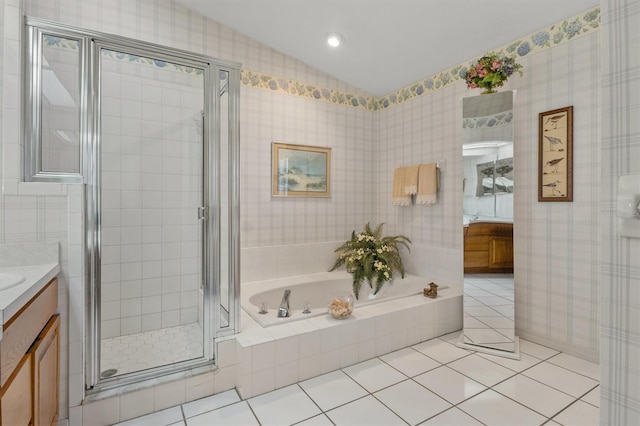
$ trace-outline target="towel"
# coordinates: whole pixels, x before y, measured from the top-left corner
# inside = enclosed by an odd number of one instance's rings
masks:
[[[422,164],[419,166],[418,181],[418,190],[416,198],[416,204],[435,204],[437,201],[437,191],[439,187],[439,177],[436,163],[431,163],[427,164]]]
[[[397,206],[411,206],[411,195],[404,195],[404,179],[406,168],[404,167],[394,169],[393,180],[392,201],[392,205]]]
[[[405,167],[404,177],[403,182],[404,180],[404,195],[413,195],[417,194],[418,190],[418,174],[420,165],[413,165]]]

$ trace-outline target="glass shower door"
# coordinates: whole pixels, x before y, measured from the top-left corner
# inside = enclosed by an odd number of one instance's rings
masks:
[[[97,164],[98,210],[100,237],[99,250],[100,338],[100,379],[202,358],[208,355],[203,343],[205,335],[203,289],[204,228],[207,224],[204,212],[205,151],[203,135],[205,103],[205,71],[196,66],[166,57],[160,58],[138,51],[101,47],[99,51],[99,152]]]

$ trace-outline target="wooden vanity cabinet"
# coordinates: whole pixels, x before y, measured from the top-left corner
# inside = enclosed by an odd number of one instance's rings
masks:
[[[2,337],[0,344],[0,425],[20,426],[25,425],[56,425],[59,413],[59,315],[55,313],[57,309],[57,279],[53,279],[21,309],[4,324]]]
[[[465,228],[464,235],[464,273],[513,273],[513,225],[510,223],[488,222],[472,222]]]

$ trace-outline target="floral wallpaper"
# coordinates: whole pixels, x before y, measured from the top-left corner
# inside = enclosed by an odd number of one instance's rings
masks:
[[[483,117],[471,117],[463,119],[463,128],[475,129],[486,128],[492,128],[506,125],[510,123],[513,119],[513,115],[512,111],[507,113],[500,113],[495,115]]]
[[[465,63],[457,65],[385,96],[379,98],[359,96],[313,85],[276,77],[247,70],[242,70],[242,84],[246,86],[315,99],[332,103],[367,109],[372,111],[384,109],[437,90],[460,80],[474,59]],[[501,55],[517,58],[538,52],[543,49],[553,47],[600,28],[600,8],[598,7],[536,32],[492,51]]]

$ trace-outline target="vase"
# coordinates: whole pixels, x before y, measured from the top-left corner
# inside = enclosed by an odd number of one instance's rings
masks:
[[[327,308],[328,312],[333,318],[338,319],[344,319],[350,316],[353,311],[354,304],[354,300],[353,296],[349,293],[341,293],[332,297],[330,302]]]

